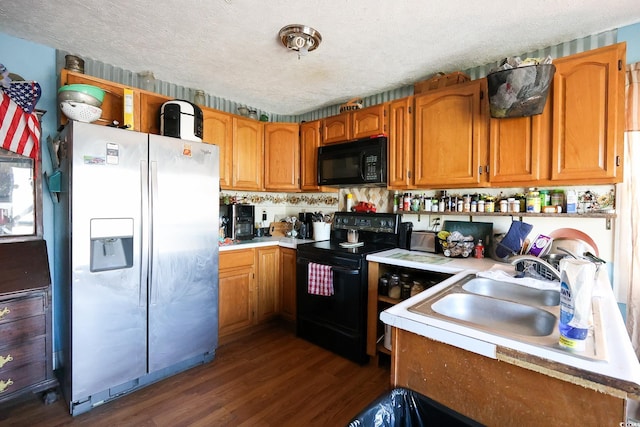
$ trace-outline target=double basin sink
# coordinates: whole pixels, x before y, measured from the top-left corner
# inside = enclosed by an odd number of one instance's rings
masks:
[[[496,335],[561,352],[569,351],[558,344],[559,334],[558,327],[560,295],[559,290],[539,289],[477,276],[470,274],[446,288],[407,309],[411,312],[460,324]],[[598,302],[594,298],[592,327],[586,341],[586,350],[571,353],[576,356],[594,360],[606,360],[605,344],[602,336]]]

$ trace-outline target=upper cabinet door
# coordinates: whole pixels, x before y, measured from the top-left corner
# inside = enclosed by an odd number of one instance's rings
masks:
[[[374,135],[385,134],[388,128],[387,123],[387,104],[383,103],[351,112],[352,118],[352,139],[365,138]]]
[[[486,163],[486,154],[488,141],[486,117],[481,104],[487,101],[482,99],[482,90],[485,80],[481,79],[425,93],[415,97],[415,169],[414,185],[418,188],[477,186],[487,183],[482,171]]]
[[[264,123],[255,120],[236,117],[233,118],[233,169],[232,174],[233,180],[232,185],[233,189],[253,191],[261,191],[263,187],[264,151],[263,143],[264,129]]]
[[[352,138],[351,133],[351,113],[343,113],[335,116],[328,117],[323,120],[323,127],[322,142],[323,144],[338,143],[346,141]]]
[[[550,158],[549,148],[551,137],[551,123],[552,115],[551,96],[549,96],[542,114],[527,117],[496,119],[490,119],[490,166],[489,170],[491,183],[495,184],[521,182],[526,184],[547,178]]]
[[[300,129],[298,123],[266,123],[265,128],[264,144],[265,150],[265,159],[264,184],[265,190],[292,191],[296,191],[300,189],[299,179],[300,173],[300,144],[299,135]]]
[[[413,116],[412,112],[413,104],[413,96],[389,102],[389,120],[388,151],[387,155],[388,161],[388,187],[394,189],[404,189],[411,188],[413,182],[412,171],[414,165],[413,158]]]
[[[555,181],[566,181],[592,184],[621,182],[623,177],[622,162],[623,151],[624,79],[626,45],[622,43],[574,55],[555,61],[556,69],[553,85],[553,107],[554,113],[551,178]]]
[[[301,160],[301,170],[300,174],[301,178],[300,189],[307,191],[319,191],[317,175],[317,155],[320,144],[320,120],[313,121],[300,124]]]
[[[203,114],[203,142],[217,145],[219,147],[220,163],[220,187],[224,189],[231,189],[232,179],[232,161],[233,123],[231,114],[208,108],[202,108]]]

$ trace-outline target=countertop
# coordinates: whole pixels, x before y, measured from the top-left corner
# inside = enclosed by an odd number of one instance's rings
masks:
[[[219,246],[219,252],[227,251],[260,247],[271,246],[277,246],[295,249],[301,244],[315,242],[315,240],[307,239],[298,239],[287,237],[257,237],[251,240],[237,241],[231,244]]]
[[[449,258],[439,255],[398,249],[367,255],[366,260],[391,265],[456,274],[439,284],[380,313],[380,319],[386,324],[487,357],[504,361],[617,396],[640,400],[640,367],[614,296],[606,272],[600,273],[592,297],[598,298],[603,321],[603,334],[606,339],[607,361],[593,360],[580,357],[568,351],[541,347],[479,330],[461,324],[410,312],[407,308],[450,286],[466,274],[497,267],[513,273],[514,269],[510,264],[498,263],[492,259]]]

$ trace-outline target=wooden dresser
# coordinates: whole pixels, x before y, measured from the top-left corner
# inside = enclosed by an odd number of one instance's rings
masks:
[[[52,351],[51,302],[51,284],[46,246],[43,240],[28,241],[0,244],[0,404],[27,393],[35,393],[53,389],[59,384],[53,374]],[[55,392],[45,397],[46,402],[54,400]]]

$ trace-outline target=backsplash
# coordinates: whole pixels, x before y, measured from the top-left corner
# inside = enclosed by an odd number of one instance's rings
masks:
[[[353,195],[353,202],[354,206],[360,202],[368,202],[374,204],[377,212],[391,212],[393,207],[393,191],[389,191],[386,187],[353,187],[349,188],[341,188],[339,194],[339,210],[345,210],[346,202],[346,195],[350,193]]]
[[[287,216],[296,216],[301,212],[321,212],[329,214],[338,210],[338,193],[286,193],[231,191],[222,190],[220,193],[220,203],[235,202],[244,203],[255,205],[256,222],[260,224],[265,213],[267,223],[278,221]]]

